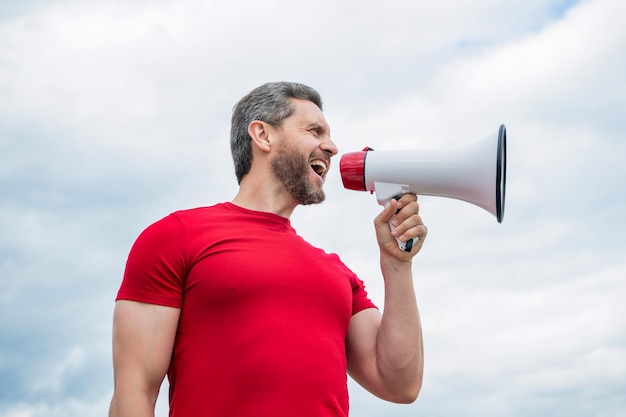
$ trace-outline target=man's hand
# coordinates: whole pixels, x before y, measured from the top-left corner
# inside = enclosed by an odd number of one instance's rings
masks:
[[[392,199],[390,204],[374,220],[378,243],[381,251],[381,255],[388,255],[400,261],[410,261],[420,251],[427,234],[427,229],[419,215],[419,206],[417,202],[417,196],[413,194],[403,194],[399,200]],[[395,239],[399,238],[403,243],[415,237],[419,238],[413,245],[410,252],[403,251],[399,248],[398,243]],[[395,228],[392,233],[389,223],[391,222]]]

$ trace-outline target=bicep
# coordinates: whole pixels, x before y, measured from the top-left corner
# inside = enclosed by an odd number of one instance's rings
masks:
[[[375,308],[369,308],[359,312],[352,316],[350,323],[346,340],[346,348],[348,372],[353,379],[365,388],[374,393],[378,392],[380,388],[380,383],[376,360],[376,348],[378,331],[382,316],[379,310]]]
[[[124,300],[116,301],[113,323],[113,360],[116,390],[123,389],[138,390],[151,393],[157,392],[169,367],[177,329],[180,310],[175,308]]]

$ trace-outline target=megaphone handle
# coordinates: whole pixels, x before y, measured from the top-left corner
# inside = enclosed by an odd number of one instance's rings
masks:
[[[391,199],[399,200],[403,194],[410,193],[411,191],[409,186],[405,184],[401,184],[381,182],[374,182],[374,190],[375,190],[378,203],[386,208],[391,203]],[[403,242],[396,238],[396,240],[401,250],[408,252],[410,252],[414,244],[418,238],[416,237],[406,242]],[[390,220],[389,224],[392,231],[395,229]]]
[[[420,238],[416,237],[404,242],[397,238],[396,239],[400,249],[406,252],[410,252],[414,244],[414,243]],[[392,200],[388,200],[384,202],[384,208],[388,207]],[[392,232],[395,228],[391,221],[389,223]],[[392,197],[397,201],[399,200],[401,196],[396,196]]]

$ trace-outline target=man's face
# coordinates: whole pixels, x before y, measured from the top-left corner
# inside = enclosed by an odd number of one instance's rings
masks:
[[[323,183],[330,166],[330,158],[337,153],[337,148],[329,138],[330,129],[320,109],[312,102],[305,100],[292,100],[295,110],[291,116],[283,120],[281,127],[277,129],[280,136],[277,151],[271,162],[272,172],[285,188],[289,191],[296,202],[304,205],[321,203],[325,198]]]

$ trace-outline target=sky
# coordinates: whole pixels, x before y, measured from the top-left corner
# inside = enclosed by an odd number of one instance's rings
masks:
[[[626,59],[626,3],[620,0],[403,1],[325,0],[306,2],[287,0],[209,1],[27,0],[0,4],[0,384],[0,417],[92,417],[106,415],[112,392],[111,327],[114,300],[132,242],[145,227],[173,211],[231,200],[237,190],[228,143],[231,107],[252,88],[268,81],[299,81],[321,92],[332,136],[341,154],[369,146],[377,150],[453,149],[475,143],[506,124],[508,156],[505,216],[501,225],[488,211],[454,199],[420,196],[421,215],[430,232],[422,251],[414,258],[413,272],[425,339],[426,362],[423,389],[413,405],[397,405],[378,400],[349,380],[352,417],[396,416],[555,416],[626,417],[626,163]],[[381,209],[371,194],[343,189],[336,156],[326,182],[327,202],[297,209],[290,221],[299,233],[315,245],[335,253],[363,279],[373,300],[384,310],[382,282],[372,221]],[[167,416],[166,382],[158,401],[156,416]]]

